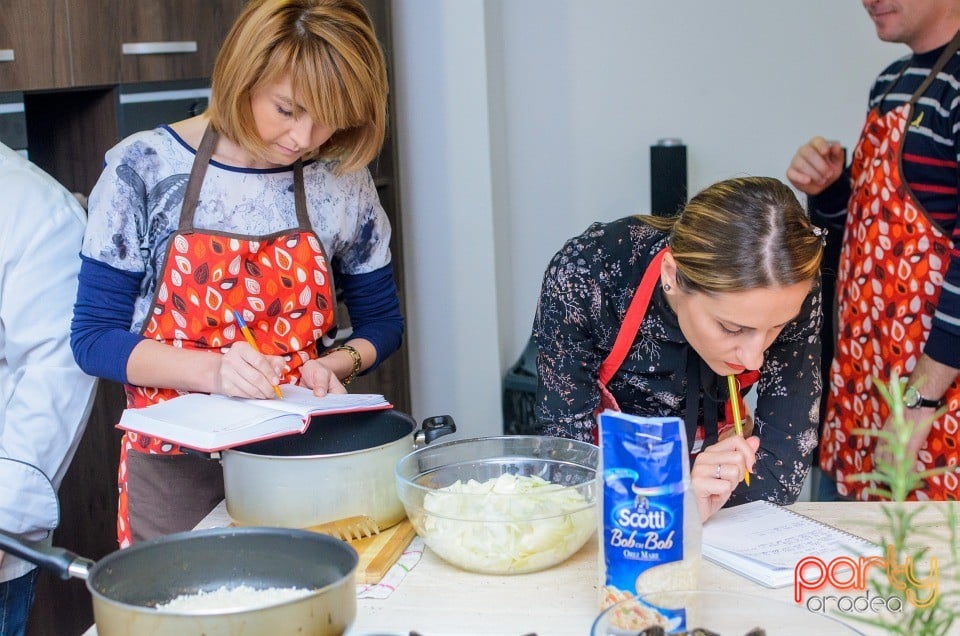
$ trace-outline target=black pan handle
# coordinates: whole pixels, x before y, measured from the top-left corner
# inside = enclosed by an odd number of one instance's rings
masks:
[[[427,418],[422,422],[420,436],[422,436],[424,444],[428,444],[442,436],[456,432],[456,425],[451,415],[441,415]]]
[[[90,569],[95,564],[91,560],[81,557],[63,548],[27,543],[14,536],[0,530],[0,549],[48,570],[60,576],[61,579],[68,579],[74,577],[86,580]]]

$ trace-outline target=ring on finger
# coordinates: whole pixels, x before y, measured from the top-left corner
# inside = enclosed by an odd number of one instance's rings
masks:
[[[717,479],[721,479],[722,464],[718,464],[716,469],[715,478]]]

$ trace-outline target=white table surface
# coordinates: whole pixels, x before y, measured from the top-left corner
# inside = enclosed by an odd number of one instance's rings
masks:
[[[380,600],[359,599],[356,622],[347,633],[351,636],[374,635],[407,635],[411,630],[426,636],[520,636],[534,633],[540,636],[587,636],[598,611],[598,545],[595,536],[578,553],[562,564],[548,570],[524,575],[498,576],[469,573],[448,565],[427,548],[420,560],[389,598]],[[881,540],[882,503],[817,503],[805,502],[790,506],[796,511],[874,541]],[[793,587],[773,589],[763,587],[704,560],[701,568],[700,587],[705,590],[722,590],[758,596],[792,604]],[[915,527],[926,526],[938,540],[930,546],[932,554],[948,561],[946,521],[939,509],[945,504],[924,504],[927,508],[916,518]],[[221,507],[199,524],[198,528],[226,525]],[[880,630],[856,623],[850,624],[869,636],[884,634]],[[766,627],[770,636],[789,631],[789,626]],[[96,636],[95,627],[83,636]]]
[[[411,629],[425,636],[457,635],[470,636],[518,636],[535,633],[541,636],[587,636],[598,613],[598,543],[595,537],[567,562],[549,570],[525,575],[501,576],[482,575],[465,572],[448,565],[427,548],[420,562],[389,598],[377,601],[358,600],[358,616],[350,634],[407,634]],[[877,526],[883,518],[880,503],[808,503],[791,505],[794,510],[874,541],[881,539]],[[701,569],[700,589],[721,590],[753,595],[793,604],[793,587],[768,589],[732,573],[704,559]],[[931,507],[917,518],[918,524],[929,524],[943,540],[942,545],[931,546],[944,562],[948,556],[944,516]],[[885,633],[861,624],[852,625],[868,635]],[[782,632],[765,625],[771,636]]]

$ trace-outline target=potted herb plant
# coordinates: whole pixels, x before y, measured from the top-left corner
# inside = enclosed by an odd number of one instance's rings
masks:
[[[886,598],[896,594],[905,600],[902,613],[896,616],[856,617],[861,621],[881,628],[892,634],[908,636],[946,636],[957,633],[960,622],[960,534],[957,505],[951,501],[944,509],[945,520],[949,535],[949,555],[932,555],[924,543],[924,528],[915,521],[928,504],[904,504],[911,493],[923,484],[924,479],[957,468],[951,466],[917,472],[915,459],[907,448],[913,426],[904,417],[904,381],[894,372],[888,385],[875,380],[874,385],[890,408],[891,416],[883,430],[855,429],[855,434],[880,438],[872,472],[850,476],[850,480],[876,483],[865,490],[869,494],[895,504],[883,507],[884,519],[881,543],[888,546],[887,559],[895,559],[896,566],[929,562],[930,574],[938,568],[939,586],[935,593],[920,589],[915,578],[905,576],[894,581],[883,571],[875,570],[870,582],[871,592]],[[944,411],[938,411],[931,419],[939,417]]]

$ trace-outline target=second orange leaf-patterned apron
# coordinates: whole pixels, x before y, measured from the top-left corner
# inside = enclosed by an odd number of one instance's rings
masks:
[[[171,239],[149,315],[144,320],[143,335],[175,347],[219,353],[244,338],[232,318],[231,310],[241,311],[263,354],[284,356],[286,362],[280,382],[298,382],[300,365],[317,355],[316,342],[335,327],[335,300],[331,269],[322,244],[312,229],[307,212],[301,162],[294,165],[294,195],[298,227],[265,236],[246,236],[195,229],[194,217],[203,180],[216,143],[217,133],[208,128],[198,149],[184,197],[179,227]],[[181,453],[179,446],[157,439],[129,432],[123,436],[118,479],[119,486],[118,537],[121,548],[144,538],[192,528],[223,496],[222,474],[219,462]],[[143,407],[180,395],[177,390],[126,385],[127,408]]]
[[[911,191],[902,174],[901,155],[910,118],[918,99],[957,49],[960,34],[947,48],[909,102],[881,115],[877,106],[869,113],[851,163],[852,190],[838,275],[838,342],[833,362],[821,450],[821,468],[837,482],[838,492],[844,496],[867,500],[864,490],[873,482],[845,482],[847,476],[871,471],[878,438],[852,434],[854,428],[881,429],[890,411],[872,384],[873,378],[886,383],[895,369],[903,378],[912,372],[922,354],[949,261],[951,239],[932,221]],[[917,470],[959,463],[958,434],[960,430],[960,380],[954,382],[945,394],[947,412],[935,421],[918,458]],[[960,480],[955,472],[927,479],[925,487],[912,496],[921,499],[960,499]]]

